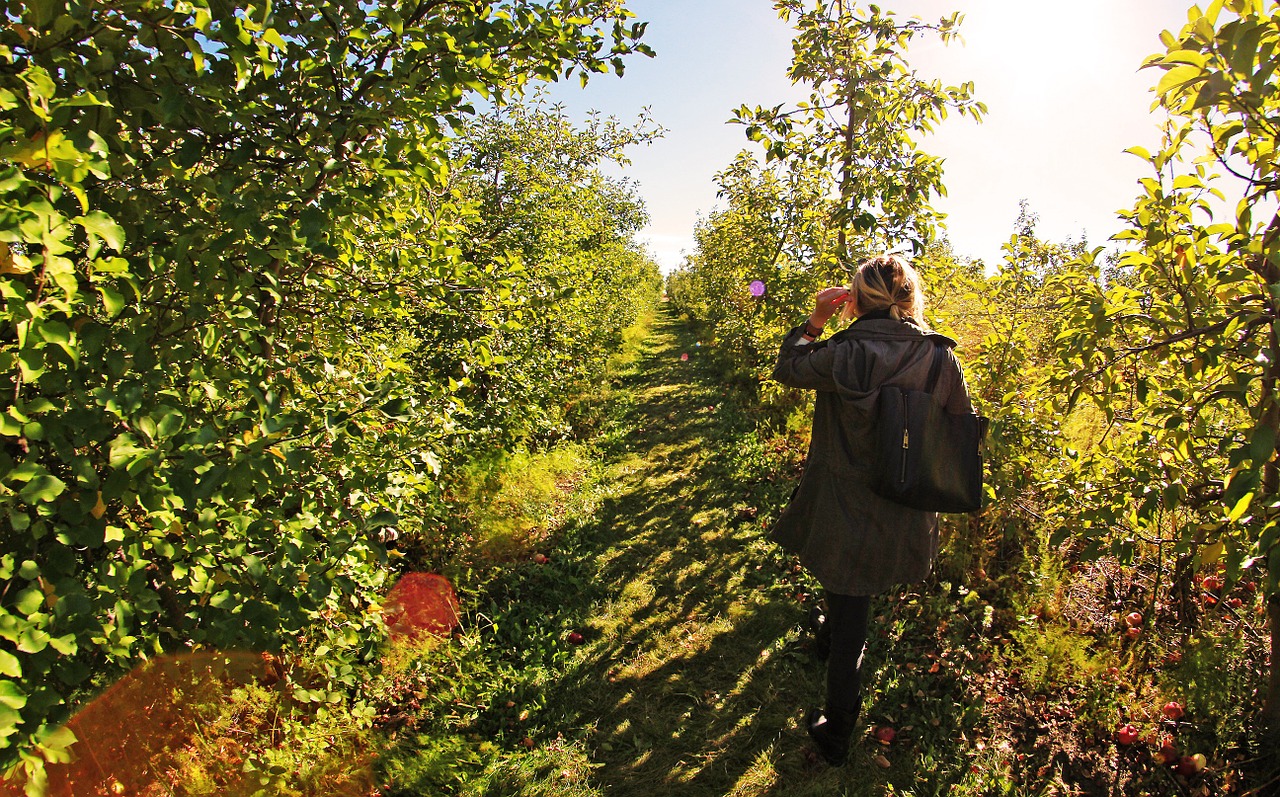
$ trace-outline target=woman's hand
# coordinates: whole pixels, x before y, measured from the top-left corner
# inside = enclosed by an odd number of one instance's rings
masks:
[[[844,305],[850,300],[850,294],[847,288],[841,287],[829,287],[820,290],[816,296],[814,309],[809,319],[809,323],[815,331],[820,331],[831,317]]]

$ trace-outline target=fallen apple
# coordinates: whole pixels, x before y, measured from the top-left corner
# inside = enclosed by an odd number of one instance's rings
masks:
[[[1141,628],[1137,626],[1132,626],[1126,629],[1126,636],[1131,639],[1136,639],[1141,636],[1142,632]]]
[[[896,730],[888,726],[883,726],[876,729],[874,733],[877,740],[881,743],[887,745],[892,743],[896,737]]]
[[[1203,580],[1202,585],[1203,589],[1212,592],[1217,592],[1222,588],[1224,583],[1222,578],[1216,575],[1208,575]]]
[[[1119,744],[1125,746],[1129,746],[1135,743],[1139,737],[1139,731],[1131,724],[1126,724],[1119,727],[1116,732],[1116,739]]]
[[[1141,625],[1143,621],[1143,617],[1140,613],[1135,611],[1128,614],[1125,618],[1127,625],[1131,627],[1136,627]]]
[[[579,632],[575,631],[568,634],[567,640],[570,644],[579,645],[585,641],[585,637]]]
[[[536,563],[541,564],[545,564],[549,561],[549,557],[540,552],[535,554],[533,558]]]
[[[1182,705],[1176,701],[1171,701],[1163,705],[1162,712],[1165,717],[1171,720],[1175,721],[1181,718],[1184,714],[1184,709]]]

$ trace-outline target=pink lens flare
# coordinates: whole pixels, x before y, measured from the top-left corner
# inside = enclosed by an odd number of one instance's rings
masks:
[[[749,288],[752,296],[757,297],[763,296],[765,292],[765,284],[759,280],[751,281]]]

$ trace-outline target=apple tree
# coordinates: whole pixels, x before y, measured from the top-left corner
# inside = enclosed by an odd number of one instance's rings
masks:
[[[1068,321],[1058,338],[1061,360],[1057,383],[1069,389],[1072,401],[1091,399],[1105,415],[1108,429],[1097,447],[1078,456],[1076,473],[1060,483],[1064,513],[1060,538],[1073,535],[1091,549],[1131,555],[1137,545],[1150,545],[1176,556],[1175,591],[1190,591],[1194,567],[1222,568],[1229,584],[1246,577],[1262,579],[1269,597],[1271,650],[1280,650],[1280,397],[1280,338],[1276,329],[1280,313],[1280,170],[1276,159],[1280,90],[1275,70],[1280,49],[1280,16],[1263,0],[1215,0],[1204,12],[1194,6],[1182,31],[1161,34],[1166,50],[1149,58],[1145,67],[1160,71],[1155,100],[1171,118],[1163,145],[1154,152],[1130,150],[1151,166],[1134,207],[1123,214],[1129,228],[1118,237],[1130,245],[1106,280],[1090,262],[1064,277],[1058,305]],[[1280,727],[1280,668],[1273,659],[1265,715],[1273,727]],[[1236,195],[1234,213],[1223,209],[1227,192]]]
[[[903,20],[874,4],[863,7],[852,0],[777,0],[775,9],[796,27],[789,78],[810,88],[810,98],[791,109],[741,106],[735,113],[735,121],[745,125],[748,137],[763,144],[769,161],[780,160],[795,168],[808,166],[829,175],[836,198],[829,207],[829,224],[837,236],[835,251],[823,254],[845,260],[908,243],[919,253],[933,236],[938,215],[928,206],[931,196],[944,194],[942,160],[918,149],[918,140],[953,112],[980,120],[987,109],[972,97],[972,84],[949,87],[918,76],[905,58],[911,40],[935,32],[945,44],[957,37],[961,16],[956,12],[931,24],[916,18]],[[851,250],[850,232],[856,241]]]
[[[462,257],[461,235],[472,212],[450,183],[450,143],[481,97],[515,97],[533,80],[620,70],[643,30],[618,0],[579,0],[241,5],[226,2],[78,3],[4,2],[0,44],[0,357],[0,656],[0,767],[21,764],[37,779],[43,761],[62,758],[69,738],[54,729],[77,701],[137,659],[197,647],[278,646],[292,636],[356,655],[377,637],[371,605],[386,574],[379,537],[414,512],[438,462],[427,443],[387,435],[401,423],[445,431],[456,426],[458,374],[426,386],[375,327],[374,318],[427,318],[446,326],[463,317],[467,293],[491,277]],[[324,706],[328,694],[298,685],[295,696]]]

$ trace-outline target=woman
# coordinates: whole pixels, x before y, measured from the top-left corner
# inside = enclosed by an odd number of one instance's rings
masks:
[[[870,597],[898,585],[923,580],[929,572],[938,548],[937,514],[908,508],[877,496],[870,488],[874,466],[873,427],[878,389],[886,383],[923,391],[936,346],[943,345],[948,354],[933,391],[934,399],[952,412],[972,411],[960,366],[951,351],[956,342],[929,329],[923,320],[924,299],[916,270],[895,256],[882,255],[861,263],[849,288],[833,287],[818,291],[812,316],[784,338],[772,378],[786,385],[816,391],[811,443],[804,473],[790,503],[771,531],[771,537],[799,559],[824,587],[827,613],[820,634],[830,639],[825,710],[810,711],[805,724],[820,753],[833,766],[844,765],[861,706],[861,668],[866,639]],[[843,306],[842,321],[856,316],[856,322],[828,340],[817,342],[827,322]]]

